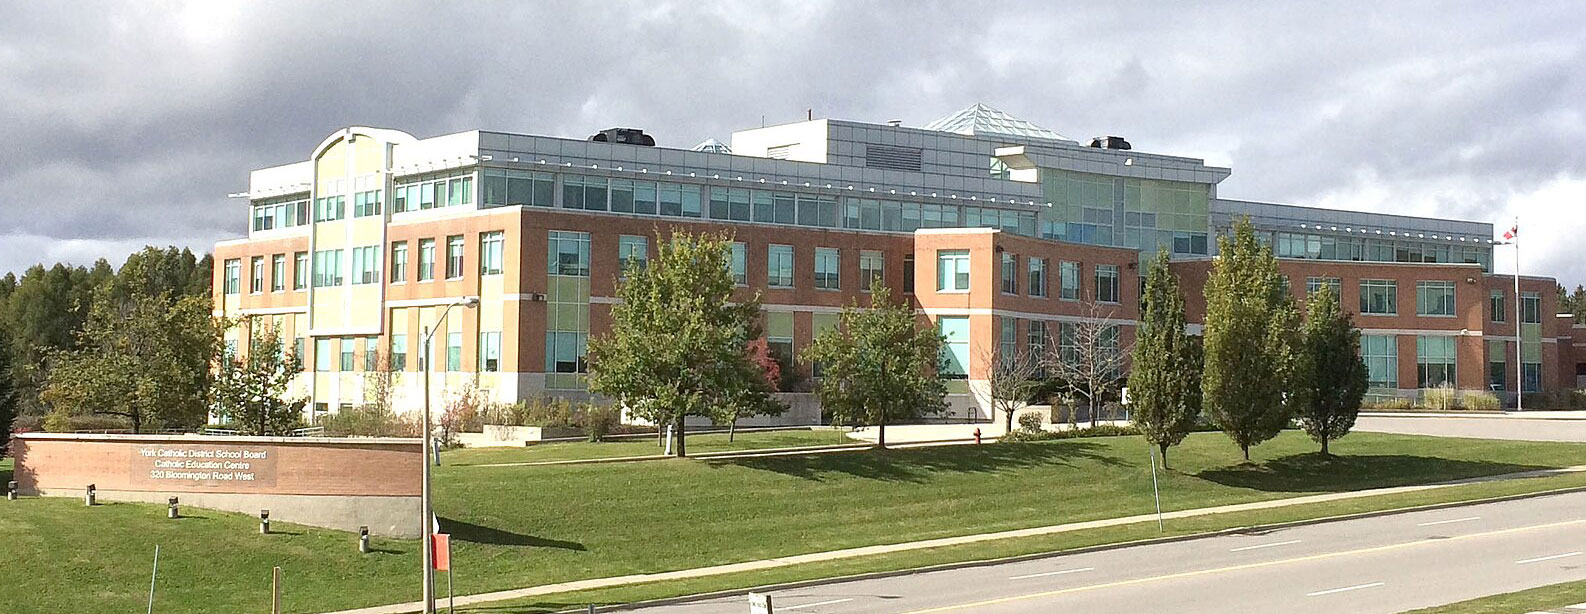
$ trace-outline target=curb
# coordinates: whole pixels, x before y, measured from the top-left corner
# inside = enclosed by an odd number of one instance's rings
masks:
[[[1255,531],[1289,528],[1418,512],[1586,492],[1586,485],[1535,492],[1356,513],[1277,523],[1228,528],[1207,532],[1081,547],[1062,550],[943,564],[896,570],[871,572],[826,578],[757,586],[620,604],[596,606],[595,612],[618,612],[639,608],[682,604],[744,594],[748,592],[765,592],[803,588],[847,582],[889,578],[909,575],[1021,562],[1134,547],[1183,542]],[[588,612],[587,608],[558,611],[564,613]]]

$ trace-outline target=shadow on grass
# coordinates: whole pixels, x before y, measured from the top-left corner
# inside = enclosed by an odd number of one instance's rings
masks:
[[[1019,468],[1054,464],[1069,465],[1078,460],[1125,466],[1135,464],[1106,453],[1107,446],[1078,439],[1033,443],[966,445],[925,448],[877,450],[713,460],[703,461],[712,466],[738,466],[818,481],[839,476],[846,476],[885,481],[918,483],[930,480],[937,473],[993,473]]]
[[[1271,492],[1335,492],[1430,483],[1543,469],[1547,467],[1483,461],[1474,461],[1410,455],[1360,455],[1323,457],[1318,453],[1305,453],[1281,457],[1261,463],[1248,463],[1198,472],[1196,477],[1227,486]]]
[[[483,526],[448,518],[442,517],[438,519],[443,532],[449,533],[457,540],[482,544],[552,548],[577,551],[587,551],[582,543],[536,537]]]

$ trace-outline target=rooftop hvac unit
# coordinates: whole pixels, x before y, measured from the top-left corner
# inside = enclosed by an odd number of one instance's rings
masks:
[[[655,146],[655,140],[640,129],[626,128],[611,128],[599,132],[589,138],[589,141],[617,143],[645,146]]]
[[[1093,148],[1097,148],[1123,150],[1128,150],[1132,149],[1130,143],[1122,137],[1116,136],[1102,136],[1092,138],[1089,146]]]

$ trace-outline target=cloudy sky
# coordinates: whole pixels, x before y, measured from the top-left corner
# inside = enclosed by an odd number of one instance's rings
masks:
[[[0,29],[0,271],[19,270],[36,261],[113,259],[145,244],[188,246],[197,251],[246,231],[245,203],[225,196],[245,189],[249,169],[301,160],[326,134],[351,123],[398,128],[421,137],[478,128],[578,137],[612,125],[643,127],[666,146],[686,147],[709,136],[724,140],[737,129],[816,116],[920,125],[978,100],[1075,138],[1119,133],[1141,150],[1199,157],[1234,170],[1218,191],[1224,197],[1490,221],[1502,227],[1521,216],[1527,273],[1554,275],[1569,286],[1586,281],[1578,239],[1586,231],[1586,69],[1586,6],[1574,2],[1472,3],[1194,3],[1063,4],[884,2],[602,2],[396,3],[38,2],[10,6]],[[1510,250],[1501,249],[1498,268],[1510,271]]]

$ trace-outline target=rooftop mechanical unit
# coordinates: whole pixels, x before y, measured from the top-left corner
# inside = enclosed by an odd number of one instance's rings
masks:
[[[644,133],[642,129],[624,128],[611,128],[599,132],[589,138],[590,141],[601,142],[619,143],[652,147],[656,144],[654,138]]]

